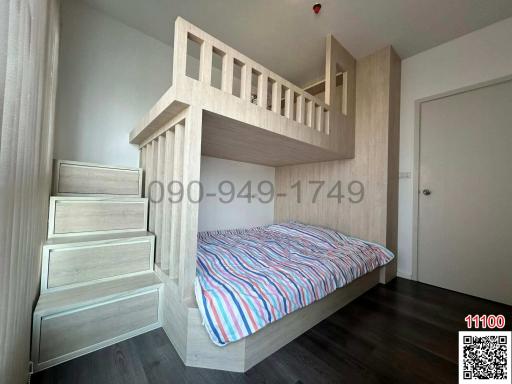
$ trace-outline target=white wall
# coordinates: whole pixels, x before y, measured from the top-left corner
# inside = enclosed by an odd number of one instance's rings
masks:
[[[252,195],[258,195],[258,184],[263,181],[269,181],[274,185],[275,173],[275,168],[208,157],[203,157],[201,163],[201,181],[205,194],[215,192],[216,196],[205,197],[200,204],[199,215],[199,231],[222,229],[243,228],[269,224],[273,224],[274,210],[274,199],[268,203],[261,203],[256,196],[249,202],[244,198],[236,198],[230,203],[224,203],[219,200],[220,196],[226,202],[231,196],[222,196],[219,192],[219,185],[226,180],[234,184],[235,196],[247,182],[251,181]],[[226,183],[221,188],[226,193],[230,192],[230,186]],[[268,185],[262,185],[263,193],[267,191]],[[261,199],[266,201],[266,196]],[[241,193],[247,193],[246,189]]]
[[[79,0],[67,0],[62,2],[61,20],[62,24],[59,66],[59,82],[57,98],[55,148],[54,158],[116,165],[138,166],[139,154],[136,146],[129,144],[128,135],[140,119],[171,85],[172,71],[172,51],[171,47],[130,27],[92,8]],[[267,224],[273,222],[273,204],[262,205],[257,203],[245,204],[240,200],[222,205],[212,199],[205,199],[201,204],[200,210],[199,227],[203,229],[220,229]],[[238,183],[249,180],[255,185],[262,179],[268,179],[274,182],[274,168],[209,158],[202,160],[201,178],[208,190],[213,190],[219,182],[226,179]],[[220,70],[212,75],[220,77]]]
[[[412,258],[415,251],[415,228],[414,207],[417,203],[417,187],[414,182],[417,177],[417,135],[415,131],[415,102],[420,99],[506,76],[512,75],[512,17],[406,59],[402,61],[401,98],[400,172],[411,172],[412,177],[400,180],[399,198],[398,269],[400,275],[407,277],[412,275]]]
[[[99,12],[77,0],[67,0],[62,2],[61,20],[62,24],[59,65],[59,72],[56,119],[55,158],[95,162],[115,165],[138,166],[138,149],[128,143],[128,134],[140,118],[158,99],[167,90],[171,83],[171,52],[170,47],[123,24]]]

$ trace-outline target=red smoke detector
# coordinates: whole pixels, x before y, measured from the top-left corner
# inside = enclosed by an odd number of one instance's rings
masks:
[[[319,14],[322,6],[321,5],[320,3],[315,3],[312,8],[314,13],[317,14]]]

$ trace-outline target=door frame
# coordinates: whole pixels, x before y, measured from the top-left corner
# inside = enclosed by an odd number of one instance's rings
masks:
[[[502,77],[466,86],[415,100],[415,117],[414,132],[413,136],[414,140],[414,148],[413,189],[413,206],[412,251],[412,280],[418,281],[419,271],[419,214],[420,176],[420,148],[421,118],[421,110],[422,104],[428,102],[468,92],[482,88],[493,86],[501,83],[505,83],[512,80],[512,75],[508,75]]]

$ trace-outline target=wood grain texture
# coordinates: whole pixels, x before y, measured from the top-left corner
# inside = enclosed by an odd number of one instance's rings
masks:
[[[151,109],[147,114],[130,133],[130,143],[141,144],[146,140],[167,122],[174,117],[180,114],[180,113],[189,106],[176,99],[175,92],[175,88],[171,87]]]
[[[293,313],[263,328],[256,333],[236,342],[223,347],[219,347],[212,343],[202,323],[202,318],[195,304],[191,299],[188,303],[180,301],[179,290],[175,280],[163,278],[164,285],[163,326],[168,336],[182,359],[187,366],[199,367],[238,372],[244,372],[306,331],[310,328],[378,283],[380,270],[376,270],[364,276],[345,287],[339,289],[325,298]]]
[[[312,304],[286,316],[278,322],[273,323],[247,338],[246,342],[244,371],[246,371],[308,330],[318,323],[331,315],[373,287],[378,283],[378,278],[379,270],[376,270],[357,279],[346,286],[337,290],[324,298]]]
[[[232,126],[232,131],[243,130],[244,126],[251,126],[250,136],[251,148],[246,145],[246,134],[231,135],[223,142],[224,131],[221,136],[216,134],[219,126],[215,127],[203,144],[203,153],[214,156],[269,165],[279,165],[353,157],[353,116],[330,110],[330,106],[272,72],[191,24],[178,17],[175,24],[173,85],[142,120],[130,135],[130,142],[144,146],[146,141],[170,121],[185,110],[189,106],[199,107],[204,110],[225,118]],[[200,70],[199,80],[185,76],[185,69],[177,66],[186,64],[187,36],[201,45],[201,61],[205,67]],[[211,52],[212,48],[223,57],[223,69],[222,90],[211,86],[208,73],[211,66]],[[242,77],[240,97],[233,95],[232,82],[234,60],[241,65]],[[302,109],[299,104],[301,114],[295,115],[295,95],[299,95],[298,99],[301,104],[304,99],[308,100],[309,109],[307,124],[303,122]],[[272,81],[272,109],[268,110],[268,81]],[[259,79],[253,95],[251,79],[253,74]],[[268,153],[280,154],[278,159],[269,163]],[[203,132],[207,135],[209,126],[205,118],[203,122]],[[353,92],[348,92],[347,97],[353,105]],[[353,75],[353,66],[349,68],[350,74]],[[284,96],[284,109],[280,106]],[[248,149],[251,155],[248,159],[246,154]],[[256,97],[255,102],[251,102],[252,96]],[[275,140],[269,140],[272,135]]]
[[[165,170],[167,166],[166,159],[166,135],[162,135],[157,142],[157,155],[155,159],[156,164],[154,164],[155,170],[155,176],[154,180],[157,183],[152,190],[152,211],[154,214],[154,226],[153,231],[156,237],[157,246],[155,250],[155,262],[162,264],[161,256],[161,243],[163,235],[162,230],[164,211],[165,194],[166,187],[164,181]]]
[[[340,138],[344,144],[347,151],[353,151],[348,153],[348,157],[353,157],[354,153],[354,139],[356,112],[356,61],[350,54],[333,36],[329,34],[326,40],[326,63],[325,86],[325,102],[334,108],[331,112],[339,112],[339,114],[332,114],[330,118],[329,129],[339,129],[339,125],[343,123],[343,130]],[[337,77],[338,69],[341,69],[343,75],[341,105],[341,109],[337,111],[337,89]]]
[[[127,297],[114,301],[101,304],[97,306],[81,308],[79,310],[48,317],[43,317],[41,323],[39,364],[55,358],[121,335],[149,325],[158,321],[158,290],[149,292]]]
[[[181,202],[176,202],[171,205],[170,239],[169,266],[169,270],[168,274],[170,278],[177,278],[179,274],[180,246],[181,212]],[[173,180],[183,183],[183,175],[184,171],[183,164],[184,157],[183,154],[184,148],[183,144],[185,128],[183,124],[177,124],[175,127],[175,131],[173,157],[173,162],[168,164],[169,168],[172,164],[172,170]]]
[[[142,197],[142,170],[138,168],[114,167],[97,164],[77,162],[61,160],[56,160],[54,170],[54,190],[53,194],[62,196],[71,195],[102,196],[109,196]]]
[[[111,198],[89,197],[50,197],[50,207],[48,231],[48,237],[69,236],[75,236],[78,234],[113,233],[121,231],[145,231],[147,226],[147,218],[148,200],[144,198]]]
[[[41,246],[46,236],[46,222],[48,215],[48,198],[50,194],[52,165],[55,106],[59,37],[59,0],[37,1],[22,1],[8,0],[3,2],[0,17],[2,47],[6,47],[0,67],[0,118],[2,122],[0,130],[0,328],[0,383],[17,384],[26,383],[28,378],[28,365],[30,358],[30,335],[32,311],[39,287]]]
[[[398,223],[399,167],[400,118],[400,103],[401,81],[401,59],[392,48],[390,54],[391,58],[389,102],[389,117],[388,140],[388,167],[387,216],[387,223],[386,246],[396,254],[398,246]],[[394,268],[397,268],[396,262]]]
[[[316,225],[326,226],[360,238],[387,245],[396,252],[396,228],[397,206],[398,122],[397,115],[399,108],[398,100],[400,63],[392,48],[389,47],[357,62],[356,98],[355,159],[282,167],[276,168],[276,188],[278,193],[286,193],[288,196],[278,196],[275,203],[275,222],[295,220]],[[360,181],[366,190],[363,200],[359,203],[350,203],[349,198],[348,184],[353,181]],[[326,195],[339,179],[342,183],[342,191],[345,195],[339,204],[336,198],[330,198]],[[297,181],[301,181],[303,188],[302,202],[298,202],[295,191],[291,191],[290,187]],[[315,203],[312,202],[316,188],[315,181],[325,181],[324,189],[319,193]]]
[[[196,275],[197,242],[199,204],[200,189],[199,188],[200,174],[202,119],[202,110],[198,107],[190,107],[188,111],[185,123],[182,146],[183,150],[182,154],[183,158],[182,167],[183,170],[182,181],[183,186],[187,186],[187,198],[182,199],[180,206],[181,210],[180,215],[179,238],[179,257],[178,280],[180,293],[182,300],[187,300],[194,297],[194,283]]]
[[[118,239],[107,241],[72,244],[67,244],[56,247],[44,246],[43,251],[43,263],[48,262],[47,271],[43,270],[42,280],[44,283],[46,274],[47,285],[43,289],[49,289],[92,282],[102,279],[115,277],[138,272],[149,271],[152,265],[154,236],[149,236],[145,238],[133,239]]]
[[[162,168],[163,176],[162,182],[164,187],[163,190],[164,195],[162,198],[161,207],[162,219],[161,233],[158,246],[160,257],[160,263],[162,270],[168,271],[171,261],[171,241],[172,219],[172,206],[171,202],[167,196],[165,196],[168,186],[173,182],[174,178],[173,172],[174,168],[175,132],[170,130],[165,133],[165,157]]]
[[[56,313],[76,309],[74,308],[98,304],[108,300],[114,299],[128,292],[133,294],[153,288],[159,288],[163,282],[156,276],[154,272],[147,272],[147,273],[121,278],[109,281],[105,281],[89,286],[74,287],[69,289],[63,290],[41,295],[34,311],[34,315],[41,317],[50,315]]]
[[[148,177],[148,192],[147,196],[149,200],[156,199],[156,193],[158,193],[158,172],[159,140],[158,138],[150,143],[149,150],[150,156],[147,161]],[[156,226],[156,208],[154,204],[151,204],[148,208],[148,218],[149,216],[148,225],[148,230],[154,233]]]
[[[281,166],[291,164],[300,164],[327,160],[340,159],[339,153],[327,150],[303,141],[290,139],[285,136],[252,126],[224,116],[204,111],[203,116],[202,155],[270,166]]]
[[[32,332],[32,351],[31,356],[35,371],[41,370],[131,337],[161,326],[161,316],[162,286],[161,281],[152,271],[127,277],[119,277],[110,281],[102,281],[86,286],[72,287],[58,291],[43,293],[40,297],[33,315]],[[158,298],[149,300],[141,308],[137,298],[130,304],[132,298],[149,294]],[[142,325],[140,320],[150,318],[154,320]]]

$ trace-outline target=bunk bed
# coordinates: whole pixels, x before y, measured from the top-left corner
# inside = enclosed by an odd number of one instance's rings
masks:
[[[181,18],[175,21],[172,85],[130,134],[130,142],[140,147],[140,165],[145,171],[145,196],[149,195],[155,180],[166,186],[172,181],[178,181],[187,188],[188,197],[175,203],[166,198],[149,202],[149,230],[156,235],[155,270],[164,283],[163,294],[163,327],[185,365],[241,372],[245,371],[378,283],[389,281],[395,273],[389,262],[393,257],[385,248],[328,230],[296,223],[253,229],[240,238],[240,232],[198,234],[200,159],[203,155],[277,167],[353,158],[355,153],[355,59],[330,35],[326,41],[326,75],[321,87],[315,86],[316,96],[294,85]],[[301,254],[302,259],[315,255],[343,261],[338,253],[349,254],[343,247],[356,247],[361,257],[346,268],[351,279],[338,268],[339,278],[330,281],[320,278],[317,283],[324,286],[323,292],[293,305],[270,317],[259,326],[239,332],[235,337],[216,338],[214,327],[208,325],[208,306],[204,304],[201,272],[207,271],[205,254],[208,242],[221,236],[230,241],[238,236],[238,245],[248,236],[278,236],[280,241],[291,241],[278,233],[283,230],[296,231],[299,226],[307,231],[293,241],[304,246],[311,233],[337,237],[337,244],[328,248],[317,241]],[[192,45],[198,46],[199,67],[194,70],[190,52]],[[213,67],[216,61],[221,63],[220,67]],[[332,268],[325,273],[334,273]]]

